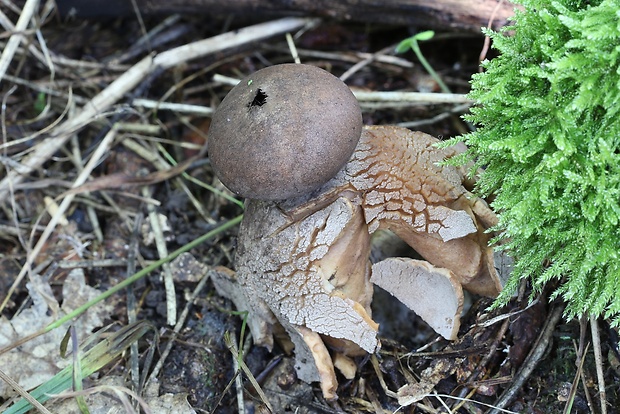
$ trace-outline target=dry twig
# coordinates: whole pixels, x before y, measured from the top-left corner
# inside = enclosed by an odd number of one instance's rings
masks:
[[[601,349],[601,344],[598,323],[596,317],[590,315],[590,323],[592,339],[593,351],[594,352],[596,369],[598,382],[600,404],[601,408],[601,414],[607,414],[607,403],[603,365],[603,361]]]
[[[543,328],[536,341],[532,349],[521,367],[515,377],[509,388],[505,390],[488,414],[498,414],[507,406],[512,402],[525,382],[530,376],[540,361],[549,345],[555,328],[561,317],[564,307],[561,305],[556,305],[550,313]]]

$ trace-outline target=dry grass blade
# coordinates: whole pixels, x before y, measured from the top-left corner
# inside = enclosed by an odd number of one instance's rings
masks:
[[[380,368],[376,355],[371,355],[370,359],[372,366],[376,374],[382,388],[386,395],[397,400],[398,396],[396,392],[390,390],[386,383]]]
[[[238,225],[244,216],[240,215],[235,218],[223,224],[191,242],[172,252],[166,257],[154,262],[120,283],[111,288],[96,298],[79,307],[72,312],[46,327],[45,332],[56,328],[80,315],[95,304],[100,302],[135,282],[159,267],[164,263],[170,262],[182,254],[187,252],[205,241],[226,230]],[[0,352],[4,352],[8,348],[3,348]]]
[[[214,111],[212,108],[208,107],[189,104],[184,103],[164,102],[138,98],[133,101],[133,105],[150,109],[174,111],[174,112],[190,114],[206,116],[212,115]]]
[[[10,385],[13,389],[19,393],[22,397],[25,400],[29,403],[40,412],[46,414],[52,414],[45,407],[24,389],[15,381],[11,377],[7,375],[0,369],[0,379],[4,381]]]
[[[39,4],[39,0],[27,0],[23,7],[22,11],[15,27],[15,32],[8,41],[0,57],[0,81],[2,80],[7,70],[20,43],[25,38],[21,32],[25,31],[33,15]]]
[[[469,399],[456,397],[451,395],[437,394],[431,394],[429,395],[438,398],[453,399],[459,401],[471,402],[471,403],[493,409],[500,413],[507,414],[518,414],[517,412],[497,407],[490,404],[485,403]],[[446,407],[450,413],[456,413],[456,411],[453,411]]]
[[[273,407],[272,407],[263,391],[251,372],[243,360],[236,344],[229,332],[225,332],[224,341],[226,345],[232,354],[234,359],[237,361],[239,368],[243,371],[261,399],[261,400],[269,410],[269,412],[274,413]]]
[[[104,339],[88,350],[84,354],[81,358],[81,376],[85,377],[97,371],[118,357],[133,343],[139,339],[151,329],[157,337],[157,330],[149,323],[144,321],[140,321],[123,328],[109,337]],[[52,394],[57,394],[71,387],[73,375],[73,366],[68,366],[53,377],[30,393],[32,397],[41,403],[50,399]],[[5,411],[5,414],[19,414],[26,413],[31,407],[30,402],[23,398]]]
[[[175,341],[184,325],[192,305],[195,299],[203,289],[209,278],[205,275],[204,275],[197,285],[192,294],[190,299],[185,307],[178,320],[165,347],[161,353],[160,358],[148,378],[144,387],[146,388],[152,380],[154,380],[159,374],[175,342]]]
[[[385,92],[375,91],[370,92],[362,91],[353,91],[359,102],[372,102],[389,103],[393,104],[400,103],[410,104],[414,103],[419,104],[473,104],[472,100],[461,94],[445,93],[402,92],[393,92],[389,91]]]
[[[253,42],[279,34],[294,31],[308,25],[312,25],[316,23],[317,19],[289,18],[284,18],[278,20],[254,25],[245,28],[209,38],[178,47],[168,51],[161,53],[154,58],[155,65],[164,69],[173,67],[183,62],[222,50]]]
[[[175,325],[177,320],[177,306],[175,288],[173,279],[169,263],[162,264],[164,286],[166,294],[166,316],[168,325]],[[148,213],[148,219],[150,223],[152,231],[154,235],[157,252],[160,258],[168,257],[168,250],[163,232],[163,224],[160,216],[153,205],[150,204],[146,206]],[[151,194],[148,187],[143,187],[142,192],[143,196],[150,198]]]
[[[579,380],[584,378],[583,372],[583,368],[586,357],[585,359],[590,343],[585,345],[582,353],[577,353],[579,354],[579,358],[577,366],[577,371],[571,384],[569,395],[568,395],[566,404],[562,413],[563,414],[571,414],[573,404],[577,393],[578,385]],[[584,387],[587,391],[587,387],[585,385],[585,380],[584,383]]]

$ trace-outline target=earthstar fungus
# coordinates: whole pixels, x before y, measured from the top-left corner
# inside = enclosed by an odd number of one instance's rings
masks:
[[[362,128],[359,141],[345,163],[325,182],[317,186],[316,181],[301,192],[297,186],[292,197],[278,191],[274,197],[259,190],[261,200],[249,196],[239,233],[235,273],[225,268],[216,269],[210,273],[218,292],[232,300],[238,309],[248,311],[248,321],[255,343],[271,348],[276,337],[294,346],[298,378],[308,382],[319,381],[325,399],[337,399],[335,366],[348,378],[355,376],[355,365],[351,357],[374,352],[379,348],[378,325],[372,320],[370,308],[374,283],[383,288],[416,312],[438,333],[448,339],[456,339],[463,303],[463,288],[482,295],[496,296],[502,287],[494,265],[493,254],[487,243],[490,236],[485,230],[496,223],[496,217],[484,201],[469,193],[463,185],[465,178],[459,169],[439,162],[456,154],[456,149],[440,149],[434,146],[438,140],[426,134],[392,126],[372,126]],[[417,251],[425,260],[390,258],[370,264],[371,234],[380,229],[390,230]],[[300,160],[301,168],[313,172],[313,165]],[[252,92],[238,103],[246,109]],[[321,123],[314,113],[307,122]],[[266,86],[267,101],[272,96]]]

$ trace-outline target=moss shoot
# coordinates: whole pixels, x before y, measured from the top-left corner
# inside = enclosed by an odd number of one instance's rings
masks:
[[[620,324],[620,225],[620,0],[589,1],[567,0],[550,1],[523,0],[524,11],[517,11],[513,25],[500,32],[486,31],[500,55],[483,63],[484,72],[473,76],[470,97],[478,102],[466,119],[479,127],[477,131],[458,138],[466,143],[478,167],[485,168],[477,187],[480,194],[493,196],[492,206],[500,216],[498,248],[507,249],[516,259],[515,269],[498,303],[505,303],[523,278],[530,279],[536,294],[550,280],[559,280],[559,287],[553,295],[562,297],[567,303],[567,316],[602,315],[612,318],[615,325]]]

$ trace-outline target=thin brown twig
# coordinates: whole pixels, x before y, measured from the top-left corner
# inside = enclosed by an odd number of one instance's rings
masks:
[[[395,45],[390,45],[373,54],[358,62],[352,66],[345,72],[340,76],[340,80],[344,81],[361,69],[366,66],[370,64],[374,61],[380,56],[382,56],[395,49]]]
[[[584,341],[580,341],[579,348],[574,344],[575,350],[578,356],[576,365],[577,371],[571,385],[567,401],[564,407],[562,414],[570,414],[572,407],[577,391],[579,379],[581,379],[584,389],[587,394],[587,387],[585,381],[585,377],[583,374],[583,367],[585,360],[585,356],[590,345],[590,343],[586,343],[584,347],[581,346]],[[592,407],[591,403],[590,405],[591,409]]]
[[[193,305],[195,300],[205,287],[206,283],[209,278],[204,274],[194,289],[182,312],[179,316],[176,324],[173,329],[167,345],[161,353],[161,356],[147,380],[144,388],[148,388],[150,382],[156,378],[163,367],[164,364],[174,345],[180,331],[184,325],[190,310]]]
[[[576,380],[577,378],[581,378],[582,385],[588,406],[593,409],[594,405],[588,389],[586,377],[583,373],[583,367],[584,363],[590,343],[586,343],[588,323],[588,319],[584,316],[582,316],[579,321],[580,325],[580,332],[579,345],[574,345],[577,357],[575,364],[577,368],[576,378],[571,387],[570,394],[566,407],[573,401],[577,391]]]
[[[476,381],[484,366],[485,368],[497,350],[510,324],[510,319],[505,319],[497,333],[489,349],[486,354],[467,379],[465,383],[470,384]],[[475,387],[467,387],[467,386],[462,389],[458,395],[458,397],[463,398],[467,395],[469,390],[475,391]],[[461,400],[456,406],[452,406],[454,411],[458,410],[467,400]]]
[[[484,40],[484,44],[479,57],[479,62],[482,62],[486,57],[486,55],[490,46],[490,37],[487,35]],[[492,29],[492,24],[498,11],[500,7],[504,0],[500,0],[495,7],[490,17],[487,25],[487,29]],[[483,67],[479,66],[479,71],[481,71]]]
[[[595,361],[597,376],[601,409],[601,414],[607,414],[607,407],[605,383],[603,368],[603,361],[601,349],[601,344],[598,324],[597,319],[594,315],[590,315],[590,324],[594,357],[595,355]]]
[[[534,345],[515,377],[510,387],[504,391],[498,400],[494,405],[494,408],[487,412],[487,414],[499,414],[500,410],[508,406],[515,398],[517,394],[536,367],[542,358],[551,341],[552,335],[556,326],[560,320],[565,305],[557,304],[550,313],[545,324]]]

